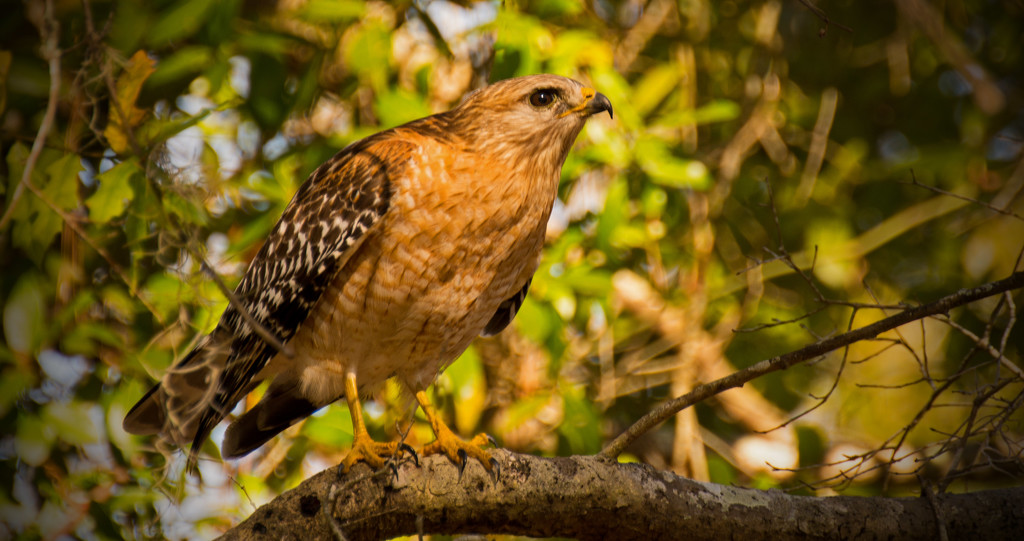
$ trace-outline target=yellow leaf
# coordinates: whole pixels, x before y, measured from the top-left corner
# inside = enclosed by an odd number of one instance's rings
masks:
[[[104,134],[110,146],[115,152],[122,153],[129,149],[128,137],[127,133],[141,122],[147,112],[137,108],[135,104],[143,84],[146,80],[155,70],[155,61],[149,58],[145,52],[141,50],[133,55],[126,67],[125,71],[118,79],[116,83],[116,94],[111,105],[109,121]]]

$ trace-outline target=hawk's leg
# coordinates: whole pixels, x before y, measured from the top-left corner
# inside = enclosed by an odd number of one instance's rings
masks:
[[[482,446],[493,444],[493,439],[486,434],[480,433],[468,442],[455,435],[443,421],[430,402],[424,391],[419,391],[415,395],[436,436],[436,440],[424,447],[420,452],[424,455],[442,453],[459,466],[460,470],[465,467],[468,457],[476,458],[489,472],[497,462]]]
[[[402,453],[404,449],[412,450],[407,445],[397,442],[378,442],[373,440],[366,429],[359,400],[355,375],[349,372],[345,377],[345,393],[353,425],[354,439],[352,447],[349,453],[343,461],[343,472],[347,473],[351,466],[361,460],[365,462],[373,469],[379,469],[385,466],[388,459]]]

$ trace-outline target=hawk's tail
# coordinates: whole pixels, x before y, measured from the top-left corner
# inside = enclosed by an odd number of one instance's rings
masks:
[[[220,385],[221,376],[231,352],[230,341],[224,339],[225,331],[218,329],[205,338],[183,359],[168,371],[164,376],[127,414],[123,422],[124,431],[138,435],[158,435],[166,443],[182,448],[191,442],[190,461],[194,461],[201,444],[205,441],[213,427],[229,413],[230,405],[218,404],[223,400]]]
[[[281,378],[273,382],[258,404],[237,419],[227,428],[221,450],[224,458],[236,458],[249,453],[261,446],[282,431],[315,412],[326,404],[316,404],[303,395],[298,381],[290,378]]]

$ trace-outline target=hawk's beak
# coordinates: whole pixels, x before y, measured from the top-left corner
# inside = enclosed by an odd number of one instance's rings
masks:
[[[612,105],[607,97],[591,88],[587,87],[583,87],[581,91],[583,98],[583,102],[577,106],[561,114],[560,118],[576,112],[584,112],[586,116],[590,116],[600,112],[607,111],[612,119],[613,117]]]
[[[613,109],[611,104],[607,97],[600,93],[595,93],[595,95],[586,103],[585,110],[590,116],[604,111],[608,112],[610,118],[613,118]]]

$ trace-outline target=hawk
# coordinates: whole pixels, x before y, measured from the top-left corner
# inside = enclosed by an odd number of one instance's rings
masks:
[[[393,377],[416,397],[437,438],[422,450],[423,454],[443,453],[462,467],[471,456],[491,470],[493,458],[482,448],[490,438],[482,434],[466,442],[452,432],[431,405],[424,389],[480,335],[496,334],[506,327],[516,314],[536,271],[564,160],[589,116],[613,109],[607,97],[571,79],[552,75],[535,75],[501,81],[471,93],[457,108],[378,133],[349,145],[315,170],[298,190],[236,288],[235,297],[214,329],[129,411],[122,425],[128,433],[155,435],[180,448],[190,443],[189,460],[194,465],[200,446],[237,403],[263,381],[270,383],[259,403],[229,424],[222,445],[222,457],[235,458],[249,453],[286,428],[344,396],[354,427],[354,445],[344,461],[344,469],[361,460],[378,469],[405,445],[371,440],[362,418],[360,401]],[[279,350],[250,324],[256,322],[285,345]]]

